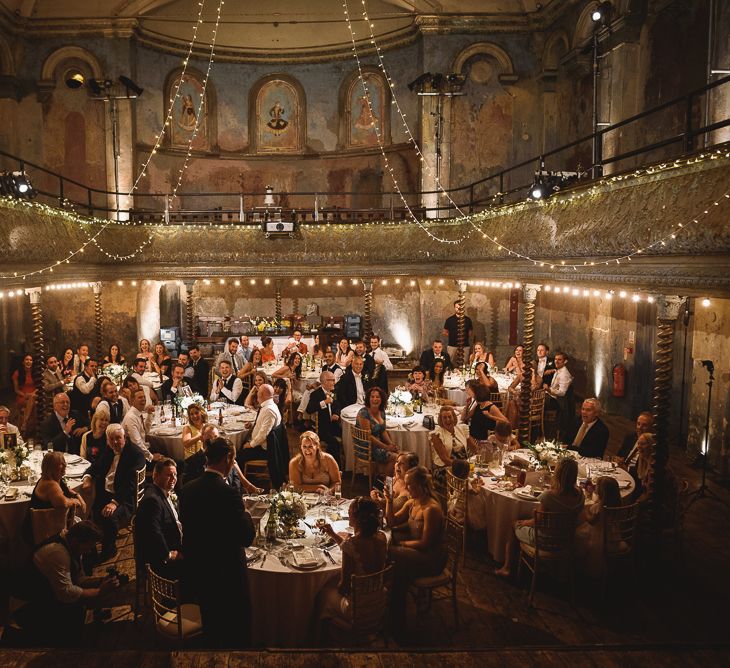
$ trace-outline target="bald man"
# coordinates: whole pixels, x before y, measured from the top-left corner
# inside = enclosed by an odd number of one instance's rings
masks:
[[[307,414],[318,414],[318,432],[321,442],[326,445],[326,451],[333,456],[341,467],[340,457],[341,447],[341,427],[340,414],[341,406],[335,395],[335,374],[329,371],[323,371],[320,375],[320,387],[311,393],[306,410]]]
[[[267,460],[267,439],[270,432],[281,423],[282,419],[279,409],[273,398],[275,389],[269,384],[262,384],[258,390],[257,397],[259,404],[259,409],[251,431],[251,437],[240,450],[236,459],[241,467],[248,461],[260,459]]]

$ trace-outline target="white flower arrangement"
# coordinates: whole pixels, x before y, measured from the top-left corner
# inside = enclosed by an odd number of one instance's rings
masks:
[[[19,443],[11,452],[14,457],[15,461],[15,465],[19,468],[28,456],[29,454],[29,449],[23,444]]]
[[[118,387],[129,373],[129,369],[126,366],[117,364],[112,364],[104,367],[102,374],[108,376]]]
[[[545,441],[535,444],[526,444],[536,461],[538,467],[547,467],[555,465],[559,459],[567,457],[575,457],[575,453],[559,443],[552,441]]]
[[[414,413],[412,404],[413,396],[404,386],[398,386],[393,390],[389,396],[385,412],[388,415],[394,417],[411,417]]]
[[[183,410],[187,410],[192,404],[196,404],[202,407],[206,406],[205,405],[205,399],[202,395],[198,394],[194,394],[191,396],[184,396],[177,399],[179,407]]]

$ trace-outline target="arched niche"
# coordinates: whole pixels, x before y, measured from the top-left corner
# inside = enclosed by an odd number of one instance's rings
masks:
[[[39,97],[42,101],[46,101],[56,86],[61,74],[58,70],[62,67],[67,68],[77,67],[89,78],[103,79],[103,69],[97,57],[91,52],[79,46],[65,46],[54,51],[45,59],[41,72],[41,77],[38,83]]]
[[[479,42],[471,45],[460,52],[455,59],[453,67],[453,73],[460,75],[464,75],[464,69],[466,64],[477,56],[481,56],[486,59],[493,61],[496,67],[499,82],[503,85],[507,85],[515,83],[518,78],[514,70],[512,61],[506,51],[497,45],[489,42]]]
[[[201,105],[201,99],[205,77],[202,72],[188,66],[183,73],[183,68],[178,68],[170,72],[165,80],[162,115],[165,119],[170,107],[171,101],[175,98],[171,114],[169,129],[165,134],[165,144],[168,148],[185,150],[210,151],[217,143],[217,103],[215,87],[210,77],[205,86],[205,103]]]
[[[279,73],[267,76],[257,81],[251,90],[249,100],[249,144],[253,153],[266,154],[295,153],[303,153],[306,145],[306,98],[304,90],[300,83],[289,75]]]
[[[557,72],[562,60],[570,49],[570,44],[568,34],[563,30],[559,30],[550,34],[545,44],[542,57],[542,72]]]
[[[391,144],[390,125],[391,92],[384,76],[376,66],[362,66],[362,83],[360,79],[360,72],[356,69],[342,81],[339,93],[339,146],[344,149],[378,147],[378,132],[381,144],[385,146]],[[367,95],[363,87],[363,81],[368,91]]]

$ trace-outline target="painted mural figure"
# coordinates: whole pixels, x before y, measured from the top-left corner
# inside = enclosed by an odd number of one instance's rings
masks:
[[[288,126],[288,121],[283,118],[285,110],[281,105],[279,101],[276,101],[272,108],[269,111],[270,119],[266,124],[272,133],[278,136],[284,132]]]
[[[182,107],[179,122],[180,127],[184,130],[189,131],[193,131],[195,128],[197,119],[191,94],[183,95],[182,102]]]
[[[360,99],[360,107],[361,105],[360,113],[354,124],[356,129],[368,131],[377,127],[378,119],[369,105],[367,96],[363,95]]]

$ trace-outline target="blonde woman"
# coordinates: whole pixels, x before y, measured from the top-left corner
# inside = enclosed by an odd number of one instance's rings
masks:
[[[63,479],[66,471],[66,462],[63,452],[54,451],[46,453],[41,464],[41,476],[32,493],[30,504],[31,509],[47,509],[51,508],[62,509],[76,508],[83,515],[86,511],[86,504],[79,494],[70,490]]]
[[[319,437],[314,431],[305,431],[300,438],[300,453],[291,459],[289,465],[289,475],[290,481],[296,488],[306,492],[315,492],[324,493],[337,484],[341,484],[341,475],[336,461],[333,456],[322,451]]]
[[[258,390],[260,386],[268,382],[266,375],[263,371],[255,371],[253,379],[253,385],[246,398],[244,403],[245,407],[253,410],[257,410],[259,406],[258,399]]]
[[[470,357],[469,366],[473,369],[477,363],[482,362],[489,364],[490,368],[495,366],[494,356],[491,351],[488,352],[482,342],[476,342],[473,347],[473,351]]]
[[[207,414],[203,408],[197,404],[194,403],[187,407],[188,424],[183,427],[182,435],[182,439],[184,451],[184,459],[187,459],[203,448],[203,440],[202,433],[208,419]]]
[[[90,430],[83,434],[80,447],[80,456],[93,464],[107,446],[106,437],[106,429],[110,422],[110,415],[106,410],[100,409],[93,414],[90,425]]]
[[[142,339],[139,343],[139,349],[134,358],[144,358],[146,361],[146,371],[154,371],[153,365],[154,359],[154,354],[151,347],[150,341],[147,339]]]

